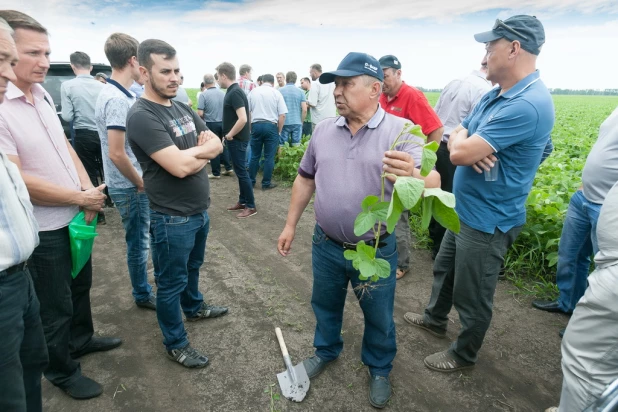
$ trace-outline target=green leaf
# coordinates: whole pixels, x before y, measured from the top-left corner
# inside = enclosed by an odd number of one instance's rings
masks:
[[[367,278],[371,277],[375,275],[376,275],[376,268],[373,260],[365,260],[361,261],[359,269],[362,275]]]
[[[451,193],[444,191],[439,188],[428,188],[424,190],[423,195],[425,197],[429,197],[433,196],[439,199],[441,203],[448,207],[453,208],[456,206],[456,201],[455,196]]]
[[[375,215],[370,211],[363,211],[358,214],[355,220],[354,225],[354,232],[356,236],[361,236],[368,232],[368,231],[373,229],[375,224],[377,220]]]
[[[391,233],[394,231],[396,224],[400,217],[404,209],[402,204],[396,191],[393,191],[393,193],[387,215],[387,232]]]
[[[443,204],[439,199],[440,198],[435,198],[432,203],[432,214],[434,218],[439,224],[455,233],[459,233],[460,229],[460,221],[458,216],[455,210]]]
[[[373,260],[375,257],[375,250],[373,247],[366,245],[364,241],[361,241],[357,243],[357,252],[359,256],[360,256],[362,260],[368,260],[366,259]]]
[[[374,204],[371,208],[371,213],[375,216],[376,220],[381,221],[386,221],[387,219],[388,211],[390,206],[390,202],[381,202]]]
[[[435,141],[433,141],[424,145],[424,149],[430,150],[436,153],[439,148],[439,144]]]
[[[432,214],[432,208],[434,197],[424,197],[423,199],[422,214],[422,220],[421,224],[422,228],[427,229],[429,226],[431,220]]]
[[[365,211],[369,210],[370,209],[368,208],[374,204],[379,202],[379,197],[374,195],[370,195],[366,197],[362,200],[361,207],[364,212]]]
[[[396,192],[399,199],[404,209],[407,210],[413,207],[421,196],[424,189],[425,181],[409,176],[403,176],[396,179],[394,186],[394,193]]]
[[[377,274],[373,276],[372,275],[371,280],[373,282],[377,282],[379,280],[379,276]]]
[[[437,156],[435,152],[426,148],[423,148],[421,163],[421,169],[420,174],[424,177],[428,175],[434,167],[437,160]]]
[[[376,258],[375,261],[376,271],[376,275],[381,278],[388,278],[390,275],[391,271],[391,267],[388,261],[384,260],[386,259]]]
[[[408,129],[408,133],[419,137],[423,139],[424,141],[426,138],[426,137],[422,132],[422,130],[420,126],[418,125],[414,125],[414,126]]]
[[[344,258],[348,260],[351,260],[354,268],[358,270],[359,268],[360,263],[361,259],[357,252],[352,250],[345,250],[344,253]]]

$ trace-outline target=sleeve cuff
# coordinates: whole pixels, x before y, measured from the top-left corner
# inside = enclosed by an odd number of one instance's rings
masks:
[[[495,144],[491,144],[493,143],[490,139],[486,138],[481,135],[477,133],[475,135],[482,139],[483,140],[493,149],[495,153],[499,153],[499,149],[497,148],[496,148]]]
[[[305,171],[301,168],[299,166],[298,170],[298,174],[304,178],[309,179],[315,180],[315,175],[310,174]]]
[[[126,127],[124,126],[117,126],[111,125],[113,126],[107,126],[107,130],[115,130],[126,131]]]

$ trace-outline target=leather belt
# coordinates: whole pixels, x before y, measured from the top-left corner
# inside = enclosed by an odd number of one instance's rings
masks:
[[[340,246],[346,250],[356,250],[357,243],[342,242],[338,241],[327,236],[326,237],[334,243]],[[387,243],[381,241],[388,239],[387,238],[392,234],[388,232],[380,236],[380,241],[378,244],[378,248],[386,247]],[[376,239],[372,239],[364,242],[369,246],[375,247],[375,243]]]
[[[8,268],[0,272],[0,276],[3,275],[11,275],[25,270],[27,266],[27,262],[23,262]]]

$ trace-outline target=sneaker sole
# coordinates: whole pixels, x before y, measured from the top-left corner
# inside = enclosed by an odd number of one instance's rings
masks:
[[[228,315],[228,311],[216,316],[201,317],[197,317],[191,318],[185,317],[186,321],[193,322],[199,321],[202,320],[213,319],[221,317],[226,315],[227,313]]]
[[[404,315],[404,320],[411,325],[418,328],[423,330],[438,338],[442,339],[446,339],[447,335],[445,334],[441,334],[415,322],[407,317],[407,314]]]
[[[373,402],[370,395],[368,396],[369,402],[374,408],[381,409],[385,408],[390,400],[392,396],[392,395],[389,397],[387,401],[383,404],[377,404]]]

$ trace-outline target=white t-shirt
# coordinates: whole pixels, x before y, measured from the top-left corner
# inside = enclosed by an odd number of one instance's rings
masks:
[[[335,83],[323,84],[319,83],[319,81],[313,81],[308,96],[308,103],[311,107],[311,120],[313,124],[317,124],[321,121],[327,118],[331,118],[336,116],[336,109],[334,95]]]

